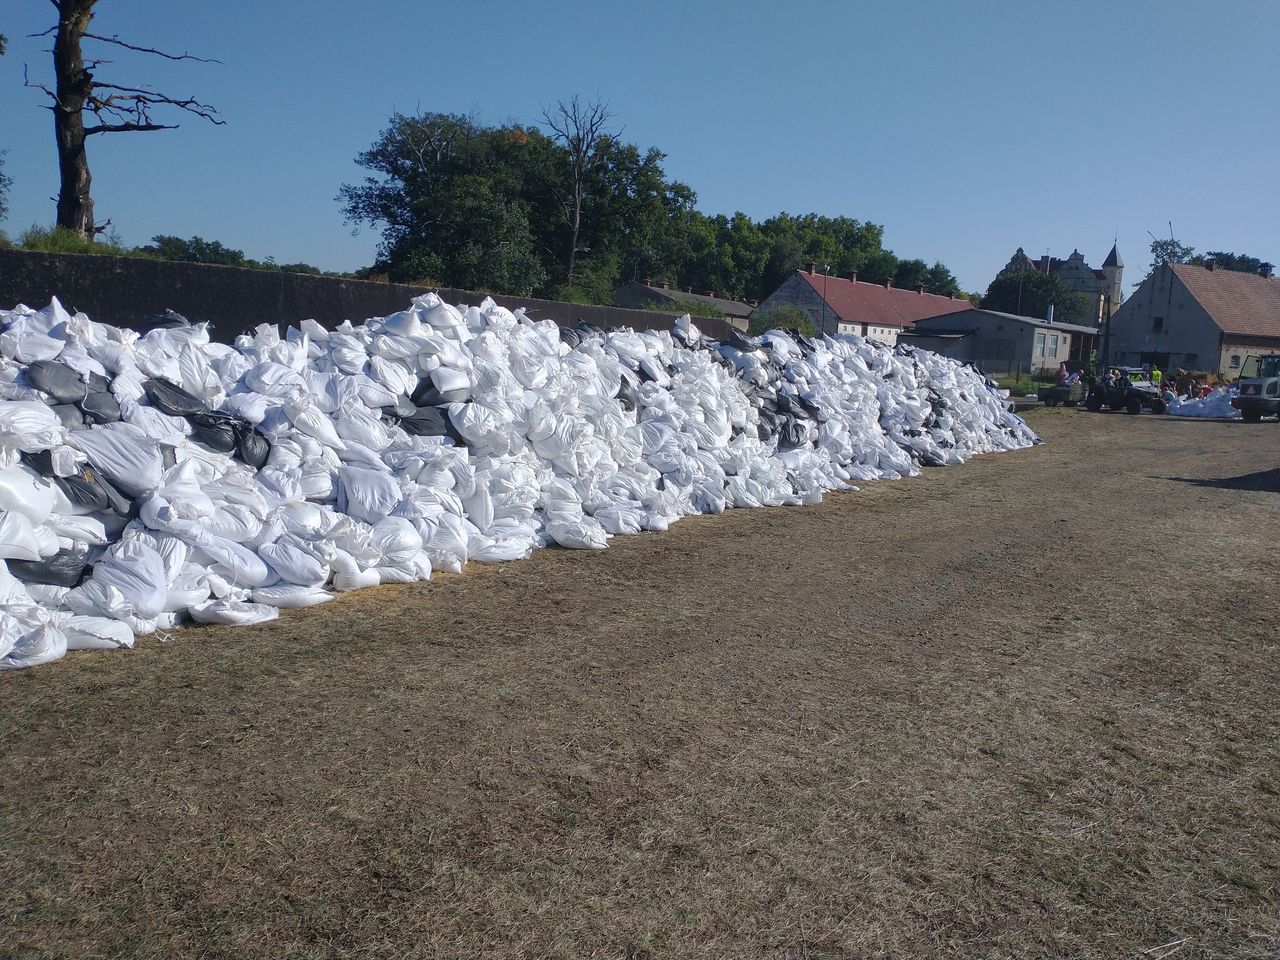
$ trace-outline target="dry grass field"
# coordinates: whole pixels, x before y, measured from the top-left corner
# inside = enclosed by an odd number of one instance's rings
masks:
[[[1049,410],[1031,415],[1046,445],[829,498],[821,507],[738,512],[683,521],[666,533],[616,539],[604,554],[546,550],[529,560],[418,585],[368,590],[254,629],[189,629],[123,654],[87,653],[0,680],[0,955],[10,957],[394,958],[976,957],[1165,958],[1276,957],[1280,943],[1280,427]]]

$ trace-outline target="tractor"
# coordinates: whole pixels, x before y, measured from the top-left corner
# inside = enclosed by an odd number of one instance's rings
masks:
[[[1245,421],[1257,422],[1265,415],[1275,414],[1280,423],[1280,355],[1250,357],[1246,360],[1245,369],[1249,368],[1251,361],[1257,360],[1257,376],[1243,377],[1238,381],[1239,394],[1231,400],[1232,406],[1240,410]]]

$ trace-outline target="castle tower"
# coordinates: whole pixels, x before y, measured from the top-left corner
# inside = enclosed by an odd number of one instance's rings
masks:
[[[1107,308],[1103,314],[1109,315],[1118,309],[1123,298],[1122,283],[1124,264],[1118,252],[1117,244],[1114,244],[1102,266],[1102,271],[1104,275],[1104,292],[1107,302]]]

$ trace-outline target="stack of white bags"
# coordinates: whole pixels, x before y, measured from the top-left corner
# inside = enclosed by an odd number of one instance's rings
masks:
[[[400,314],[328,330],[309,320],[281,336],[267,324],[229,346],[211,341],[205,326],[177,324],[141,334],[68,314],[56,300],[46,309],[0,312],[0,669],[55,661],[69,650],[131,647],[137,637],[186,623],[254,624],[359,587],[426,580],[433,570],[459,572],[465,563],[515,560],[545,545],[600,549],[615,535],[663,529],[682,516],[748,507],[819,503],[825,491],[853,489],[852,482],[915,475],[921,465],[955,465],[976,454],[1026,447],[1038,441],[987,380],[969,367],[927,352],[879,345],[855,336],[815,341],[779,332],[712,342],[682,317],[672,333],[565,329],[495,306],[456,308],[428,295]]]
[[[1214,390],[1202,398],[1187,399],[1177,398],[1169,402],[1167,411],[1170,415],[1188,417],[1223,419],[1242,419],[1242,413],[1231,405],[1232,399],[1239,395],[1235,387],[1222,387]]]

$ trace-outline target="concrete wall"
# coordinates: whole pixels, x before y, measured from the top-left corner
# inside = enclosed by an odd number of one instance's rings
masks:
[[[1112,316],[1108,363],[1112,365],[1140,365],[1142,354],[1168,354],[1167,369],[1228,372],[1221,367],[1223,351],[1219,327],[1168,266],[1159,269],[1146,279]],[[1160,329],[1156,330],[1156,318],[1160,318]]]
[[[130,328],[169,307],[194,321],[212,323],[214,337],[225,342],[261,323],[290,324],[311,318],[330,328],[348,319],[358,322],[404,309],[413,297],[430,292],[432,288],[217,266],[130,258],[39,253],[0,249],[0,308],[10,308],[20,303],[39,308],[56,296],[69,308],[86,312],[93,320]],[[627,326],[637,329],[672,329],[676,314],[494,295],[493,300],[512,310],[524,307],[530,317],[568,325],[580,319],[605,328]],[[480,304],[486,294],[445,288],[436,290],[445,301],[456,304]],[[732,328],[723,320],[695,317],[694,322],[705,334],[724,337]]]

